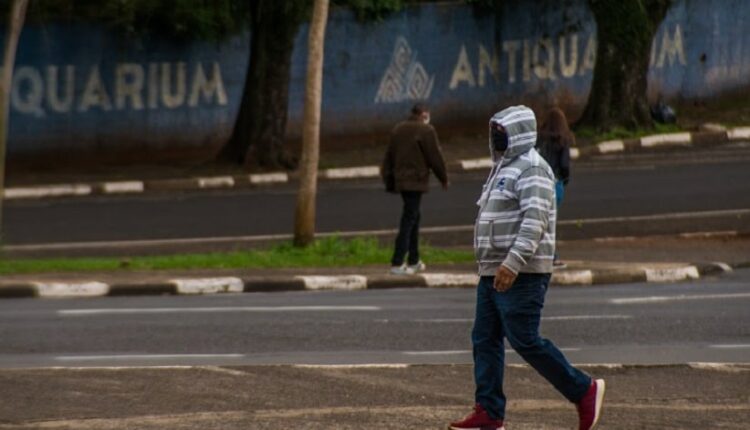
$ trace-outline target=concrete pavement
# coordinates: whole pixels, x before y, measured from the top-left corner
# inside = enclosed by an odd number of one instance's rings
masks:
[[[210,366],[163,368],[37,369],[0,370],[0,397],[7,400],[0,403],[0,429],[73,429],[77,430],[172,429],[277,429],[281,428],[326,429],[445,429],[448,423],[468,413],[474,401],[471,365],[417,365],[372,367],[258,366],[230,367]],[[662,366],[584,366],[584,370],[608,382],[600,429],[746,429],[750,418],[750,365],[707,365],[695,364]],[[509,430],[546,430],[577,427],[576,411],[549,384],[526,366],[511,366],[506,373],[505,391],[509,399],[506,421]]]

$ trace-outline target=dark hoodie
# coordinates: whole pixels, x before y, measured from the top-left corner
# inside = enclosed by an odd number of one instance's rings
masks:
[[[387,190],[392,192],[411,191],[428,192],[430,171],[431,169],[443,185],[448,182],[447,171],[435,129],[430,125],[425,123],[417,116],[411,116],[408,120],[400,123],[393,129],[389,145],[381,169],[381,174],[386,185]]]

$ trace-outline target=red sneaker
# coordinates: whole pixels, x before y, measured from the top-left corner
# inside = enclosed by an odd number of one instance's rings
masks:
[[[480,404],[476,404],[474,408],[474,412],[465,417],[462,421],[451,423],[449,428],[452,430],[505,430],[502,420],[498,420],[492,419]]]
[[[605,391],[605,381],[602,379],[598,379],[593,381],[587,392],[577,405],[579,420],[579,430],[593,430],[596,426],[599,419]]]

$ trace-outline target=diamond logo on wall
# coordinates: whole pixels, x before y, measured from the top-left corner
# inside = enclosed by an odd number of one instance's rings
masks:
[[[396,42],[391,61],[383,76],[374,103],[395,103],[410,100],[425,100],[429,98],[434,84],[434,76],[430,76],[422,64],[417,61],[417,53],[413,51],[405,38],[399,37]]]

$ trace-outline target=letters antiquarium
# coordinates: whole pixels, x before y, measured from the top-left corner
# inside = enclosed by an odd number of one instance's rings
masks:
[[[50,65],[39,67],[23,65],[16,66],[11,93],[11,107],[15,112],[38,116],[53,114],[82,113],[92,111],[173,109],[183,107],[196,107],[202,104],[227,106],[227,95],[218,61],[205,65],[200,62],[189,64],[183,62],[141,63],[119,63],[110,68],[94,65],[88,67],[75,65]]]

